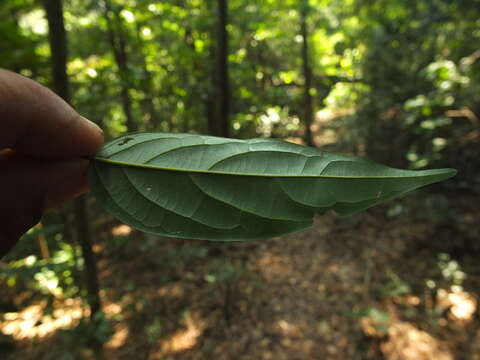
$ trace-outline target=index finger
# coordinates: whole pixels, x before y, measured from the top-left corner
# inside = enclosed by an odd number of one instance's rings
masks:
[[[92,155],[99,150],[103,142],[103,133],[97,125],[82,117],[62,99],[50,90],[29,79],[14,73],[0,69],[0,150],[9,148],[19,152],[38,157],[59,159]]]

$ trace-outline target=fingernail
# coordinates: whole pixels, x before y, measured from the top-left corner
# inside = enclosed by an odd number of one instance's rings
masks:
[[[81,117],[88,125],[89,126],[93,129],[98,132],[103,136],[104,134],[103,130],[95,123],[92,121],[82,116]]]

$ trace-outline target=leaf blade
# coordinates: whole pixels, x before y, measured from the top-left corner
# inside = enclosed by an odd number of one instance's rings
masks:
[[[311,225],[314,213],[323,213],[331,209],[343,215],[352,214],[420,187],[455,176],[456,170],[450,169],[415,171],[394,169],[363,159],[322,152],[317,149],[270,139],[237,140],[186,134],[141,133],[121,137],[107,144],[97,156],[90,166],[90,180],[92,190],[108,212],[125,222],[144,231],[167,236],[229,241],[236,240],[247,240],[280,235],[301,230]]]

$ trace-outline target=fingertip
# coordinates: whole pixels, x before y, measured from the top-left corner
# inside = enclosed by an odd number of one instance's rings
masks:
[[[79,116],[80,120],[79,119],[82,128],[81,131],[84,134],[83,138],[85,142],[85,150],[87,152],[83,155],[90,155],[94,154],[100,150],[104,142],[104,135],[103,131],[97,124],[90,120],[82,116]]]

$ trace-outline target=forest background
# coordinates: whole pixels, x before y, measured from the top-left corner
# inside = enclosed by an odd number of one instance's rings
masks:
[[[0,263],[0,358],[18,359],[480,359],[480,274],[479,213],[480,171],[480,0],[255,0],[172,0],[159,2],[143,0],[10,0],[0,2],[0,66],[31,78],[55,90],[82,114],[102,127],[108,139],[133,131],[187,132],[239,138],[273,137],[345,154],[365,156],[390,166],[415,169],[453,167],[460,171],[456,178],[345,219],[329,214],[316,219],[314,228],[306,232],[258,242],[229,244],[163,238],[142,234],[108,216],[89,196],[47,214]]]

